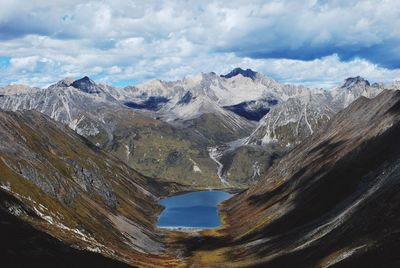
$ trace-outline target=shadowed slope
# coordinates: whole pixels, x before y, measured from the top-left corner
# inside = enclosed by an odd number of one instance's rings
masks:
[[[222,210],[225,227],[216,235],[190,238],[185,242],[193,247],[186,253],[194,263],[242,267],[247,266],[274,267],[323,267],[336,266],[363,267],[395,267],[399,266],[400,224],[399,216],[400,199],[397,193],[400,189],[400,144],[398,140],[400,133],[400,91],[386,91],[373,99],[360,98],[346,109],[334,116],[327,126],[316,133],[273,166],[263,179],[248,190],[223,203]]]
[[[18,200],[7,193],[0,190],[0,234],[1,240],[0,249],[2,258],[1,259],[2,267],[12,267],[16,268],[29,267],[34,267],[51,268],[56,267],[60,268],[79,267],[92,267],[103,268],[114,267],[118,268],[129,267],[133,267],[128,265],[92,252],[79,250],[71,247],[54,238],[49,235],[34,228],[30,225],[17,217],[4,211],[8,208],[3,205],[12,202],[22,208],[25,206]],[[23,209],[29,211],[28,207]],[[32,216],[35,212],[30,212]]]

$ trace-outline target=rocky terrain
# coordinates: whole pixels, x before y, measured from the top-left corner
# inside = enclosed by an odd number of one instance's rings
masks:
[[[196,187],[223,187],[221,181],[217,174],[218,165],[209,157],[209,148],[226,141],[234,140],[247,135],[254,129],[254,125],[237,115],[221,108],[221,114],[207,113],[180,123],[171,124],[158,119],[156,115],[140,110],[129,108],[107,92],[112,91],[109,86],[97,84],[85,77],[77,81],[63,80],[46,89],[36,90],[27,89],[25,93],[10,94],[8,90],[3,89],[4,95],[0,100],[0,105],[2,109],[14,111],[35,110],[47,115],[60,122],[67,125],[77,133],[87,138],[97,146],[112,153],[131,166],[148,176],[160,178],[169,181],[173,180]],[[114,95],[118,92],[115,88]]]
[[[202,236],[191,236],[182,238],[179,242],[185,244],[184,253],[195,266],[202,267],[210,265],[230,267],[397,267],[400,263],[399,254],[399,216],[400,201],[398,194],[400,187],[400,145],[397,140],[400,133],[400,91],[385,90],[372,100],[362,96],[345,109],[332,117],[326,125],[280,160],[253,186],[223,203],[222,208],[224,227],[215,232],[204,232]]]
[[[334,88],[329,91],[321,90],[315,90],[296,98],[292,98],[271,110],[272,111],[262,118],[260,123],[257,128],[249,137],[245,142],[249,144],[267,144],[273,142],[280,144],[282,146],[289,147],[299,143],[312,134],[322,126],[335,114],[345,108],[355,100],[362,96],[369,98],[375,97],[386,87],[382,84],[375,84],[371,86],[369,82],[363,78],[359,77],[351,77],[346,79],[341,86]]]
[[[199,188],[211,186],[215,188],[232,187],[246,187],[265,173],[274,161],[305,139],[323,125],[336,113],[361,96],[372,97],[381,92],[385,85],[376,83],[372,85],[366,80],[360,77],[348,78],[341,86],[331,90],[315,89],[298,86],[282,84],[255,71],[237,68],[225,75],[207,73],[170,82],[155,80],[140,85],[121,88],[96,83],[87,76],[77,80],[64,79],[46,89],[32,88],[25,86],[11,86],[0,88],[0,109],[13,111],[34,110],[41,112],[62,123],[66,124],[77,133],[87,138],[98,147],[110,152],[129,165],[147,176],[156,177],[164,181],[173,181]],[[259,156],[266,161],[256,161]]]
[[[399,219],[400,199],[396,196],[399,189],[400,146],[397,140],[400,133],[400,95],[397,82],[391,85],[372,84],[359,77],[347,79],[343,85],[329,92],[286,86],[293,96],[272,104],[265,116],[257,123],[224,107],[233,103],[212,104],[218,113],[202,113],[184,120],[169,120],[165,102],[157,103],[154,109],[131,108],[110,93],[114,89],[105,85],[99,85],[85,77],[76,81],[64,80],[46,89],[21,89],[23,93],[11,94],[5,90],[0,102],[3,108],[11,111],[0,111],[0,231],[4,240],[1,244],[4,260],[9,265],[55,267],[81,266],[88,263],[101,267],[120,267],[131,266],[156,267],[399,267]],[[219,229],[188,232],[160,230],[154,226],[162,208],[158,203],[159,198],[179,192],[210,187],[233,188],[250,186],[223,203],[220,210],[223,224]],[[235,70],[226,76],[209,75],[220,81],[234,78],[248,82],[265,79],[250,70]],[[194,96],[182,89],[183,103]],[[73,121],[83,115],[82,121]]]

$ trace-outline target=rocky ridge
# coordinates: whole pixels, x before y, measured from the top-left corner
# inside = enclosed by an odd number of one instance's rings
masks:
[[[170,82],[155,80],[136,86],[120,88],[99,84],[87,77],[75,81],[64,79],[46,89],[25,90],[19,91],[18,95],[7,93],[0,99],[0,108],[13,111],[34,109],[48,115],[52,118],[68,125],[79,134],[89,139],[99,147],[113,153],[132,167],[149,176],[157,176],[164,180],[174,180],[195,186],[205,186],[224,187],[224,180],[235,186],[246,185],[246,180],[252,180],[268,169],[269,165],[255,164],[256,160],[251,155],[263,155],[268,159],[273,159],[294,147],[322,126],[336,113],[361,96],[374,97],[386,87],[397,88],[396,84],[391,85],[372,84],[360,77],[349,78],[340,86],[331,90],[311,89],[301,86],[285,85],[254,71],[237,68],[228,74],[219,76],[214,73],[203,74]],[[247,156],[250,160],[242,171],[234,164],[249,151],[256,152]],[[168,159],[173,154],[179,155],[174,166],[170,165]],[[164,139],[165,147],[155,141],[160,139]],[[210,151],[216,151],[216,157],[210,155]],[[145,151],[156,152],[150,155]]]

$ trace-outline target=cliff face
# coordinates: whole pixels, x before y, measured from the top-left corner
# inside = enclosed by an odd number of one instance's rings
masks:
[[[400,206],[400,144],[398,140],[400,133],[400,91],[385,91],[373,99],[361,98],[333,117],[326,126],[317,132],[273,166],[257,184],[223,203],[222,210],[225,225],[216,235],[212,233],[201,238],[192,237],[184,242],[195,244],[189,255],[193,263],[235,266],[286,267],[327,267],[331,266],[370,267],[395,267],[399,265],[398,255],[400,219],[398,213]]]
[[[33,226],[32,236],[25,237],[27,243],[33,243],[30,251],[26,254],[18,249],[20,243],[5,252],[5,258],[16,261],[25,255],[26,260],[40,260],[48,255],[57,254],[57,242],[51,242],[52,247],[40,250],[46,243],[41,240],[47,233],[66,244],[70,244],[77,249],[84,249],[126,262],[140,265],[144,263],[160,265],[174,259],[163,255],[164,247],[160,234],[154,230],[156,218],[161,209],[157,203],[159,197],[175,191],[179,186],[174,184],[160,183],[143,176],[130,168],[113,156],[103,152],[67,127],[37,112],[0,112],[0,172],[1,210],[9,214],[9,219],[2,221],[2,229],[7,231],[10,226],[7,222],[17,222],[15,226],[20,225],[22,231],[25,223]],[[10,241],[2,240],[2,245],[12,244],[15,237],[8,236]],[[71,255],[90,255],[90,253],[77,253],[70,248]],[[62,263],[55,258],[51,265]]]

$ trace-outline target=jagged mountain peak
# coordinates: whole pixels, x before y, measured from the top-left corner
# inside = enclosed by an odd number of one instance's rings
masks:
[[[345,88],[350,88],[356,85],[370,86],[370,85],[369,81],[364,78],[360,76],[355,76],[357,77],[350,77],[345,79],[344,84],[340,87]]]
[[[96,83],[87,76],[84,76],[83,78],[76,80],[71,84],[71,86],[80,90],[87,93],[100,93],[100,91]]]
[[[72,84],[81,83],[90,84],[94,84],[96,83],[87,76],[85,76],[81,78],[74,81],[73,82]]]
[[[62,87],[67,87],[71,86],[71,85],[74,81],[74,79],[70,77],[66,77],[54,84],[49,86],[48,88]]]
[[[59,81],[60,82],[61,82],[69,86],[70,85],[74,82],[74,79],[71,77],[66,77]]]
[[[245,70],[239,67],[234,69],[227,74],[225,75],[221,75],[221,77],[227,78],[231,78],[240,74],[245,77],[251,78],[251,79],[255,80],[257,76],[258,73],[250,69],[247,69]]]
[[[333,98],[333,105],[338,111],[346,107],[351,103],[358,98],[362,96],[369,98],[374,97],[380,93],[385,86],[382,84],[375,83],[371,86],[370,82],[364,78],[360,76],[351,77],[347,78],[341,86],[332,90],[331,94]]]

